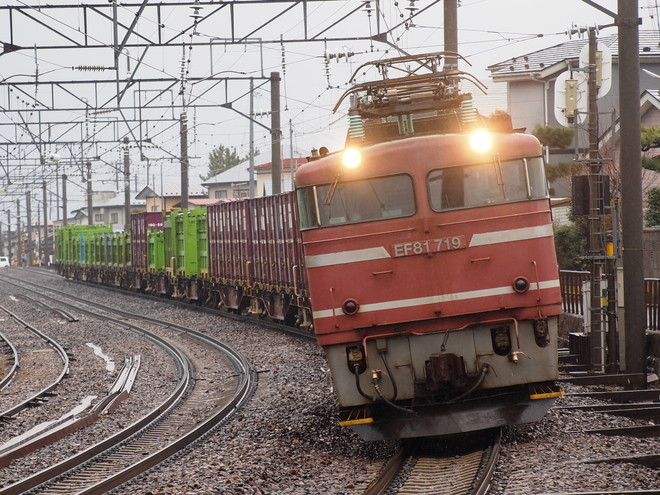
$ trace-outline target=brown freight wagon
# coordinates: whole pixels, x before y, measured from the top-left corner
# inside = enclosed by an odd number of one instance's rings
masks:
[[[145,273],[148,271],[147,248],[147,234],[152,229],[159,230],[163,230],[163,217],[161,212],[142,212],[140,213],[135,213],[131,215],[131,243],[132,265],[135,271]]]
[[[294,192],[278,195],[227,202],[208,206],[209,270],[213,291],[227,309],[242,312],[258,313],[276,320],[287,320],[296,319],[300,322],[309,322],[309,305],[301,237]]]

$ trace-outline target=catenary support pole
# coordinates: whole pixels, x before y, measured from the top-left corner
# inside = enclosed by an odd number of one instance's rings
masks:
[[[457,53],[458,51],[458,31],[457,26],[458,22],[457,17],[457,0],[444,0],[444,50],[447,51]],[[446,56],[445,70],[457,69],[457,58],[454,56]]]
[[[43,241],[42,248],[44,263],[47,267],[49,264],[48,233],[48,211],[47,194],[47,190],[46,181],[44,181],[42,185],[42,192],[43,214]]]
[[[31,197],[31,193],[29,190],[26,194],[26,223],[27,229],[26,255],[28,266],[32,266],[33,260],[32,238],[33,234],[32,225],[32,214]]]
[[[188,177],[189,171],[188,144],[188,134],[187,115],[186,111],[182,111],[180,119],[180,138],[181,156],[180,160],[181,184],[181,209],[188,209],[189,197],[189,181]]]
[[[68,225],[68,215],[67,208],[68,210],[67,197],[67,175],[63,173],[62,178],[62,198],[63,220],[63,225]]]
[[[91,161],[86,161],[87,173],[87,179],[86,177],[87,185],[86,191],[87,195],[87,201],[88,221],[88,225],[94,225],[93,210],[93,197],[92,182]]]
[[[270,76],[271,98],[271,142],[272,164],[272,193],[277,194],[281,193],[281,139],[280,114],[280,76],[279,72],[271,72]]]
[[[130,164],[129,145],[128,147],[129,140],[128,136],[123,138],[124,150],[123,158],[124,164],[124,230],[126,231],[130,230],[130,182]]]

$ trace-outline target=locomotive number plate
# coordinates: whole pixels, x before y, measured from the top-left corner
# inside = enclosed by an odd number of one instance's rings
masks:
[[[464,235],[455,236],[432,239],[402,243],[392,245],[393,256],[396,257],[408,256],[424,254],[462,249],[466,248],[466,240]]]

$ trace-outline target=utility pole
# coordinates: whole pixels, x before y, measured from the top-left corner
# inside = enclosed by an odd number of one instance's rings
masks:
[[[4,251],[4,245],[2,231],[2,223],[0,220],[0,256],[4,256],[5,252]]]
[[[125,217],[124,230],[127,231],[130,229],[130,166],[129,145],[128,147],[129,140],[128,136],[123,138],[124,150],[124,197]]]
[[[271,72],[270,76],[271,96],[271,131],[272,177],[272,193],[277,194],[281,193],[281,174],[282,170],[281,163],[281,139],[280,116],[280,76],[279,72]]]
[[[457,16],[457,0],[444,0],[444,50],[449,52],[458,53]],[[445,56],[445,70],[457,70],[458,65],[456,56]]]
[[[32,266],[33,259],[32,238],[33,231],[32,230],[32,224],[31,217],[32,219],[31,196],[31,192],[26,192],[26,202],[27,230],[27,258],[28,266]]]
[[[86,165],[87,167],[87,199],[88,221],[88,225],[94,225],[93,213],[92,184],[91,161],[87,161]]]
[[[646,346],[645,311],[642,232],[641,149],[640,109],[639,100],[640,94],[639,67],[639,15],[638,0],[618,0],[618,14],[617,18],[619,51],[619,88],[621,143],[620,159],[621,169],[622,207],[622,234],[623,248],[625,327],[625,370],[629,373],[641,373],[645,376]]]
[[[187,114],[184,105],[184,109],[181,114],[180,121],[180,135],[181,157],[180,161],[181,181],[181,208],[184,209],[188,208],[189,196],[189,186],[188,173],[189,169],[188,146]]]

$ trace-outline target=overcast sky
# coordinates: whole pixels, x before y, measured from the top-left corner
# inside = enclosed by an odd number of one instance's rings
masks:
[[[268,45],[261,51],[254,46],[217,49],[209,55],[209,50],[195,49],[190,57],[190,75],[204,77],[224,69],[259,76],[262,70],[267,75],[273,70],[283,74],[281,93],[282,97],[283,157],[288,157],[292,147],[295,156],[306,156],[313,147],[325,146],[334,151],[342,146],[346,131],[345,108],[334,114],[330,111],[346,87],[347,80],[357,66],[369,60],[397,56],[397,52],[383,44],[357,43],[347,47],[356,54],[348,61],[332,62],[326,66],[323,61],[324,45],[317,43],[291,43],[284,46]],[[460,68],[472,72],[487,85],[491,84],[486,67],[510,58],[564,42],[569,39],[565,33],[571,24],[583,26],[611,24],[614,19],[580,0],[461,0],[458,12],[459,51],[473,66]],[[194,177],[206,171],[209,151],[219,144],[234,147],[243,155],[248,151],[248,126],[245,118],[236,113],[219,107],[209,115],[191,114],[190,151]],[[394,36],[396,44],[409,53],[443,51],[442,6],[441,2],[418,18],[410,29],[397,31]],[[81,77],[80,73],[72,73],[70,56],[41,50],[38,55],[40,74],[52,69],[59,78]],[[34,71],[34,53],[25,50],[0,57],[0,80],[17,73]],[[165,131],[153,127],[148,136],[157,136],[158,144],[174,156],[179,154],[178,128]],[[658,9],[656,0],[639,0],[642,29],[658,30]],[[400,21],[399,17],[412,2],[381,0],[384,25],[390,26]],[[181,57],[179,53],[150,60],[157,74],[178,75]],[[366,16],[362,14],[341,25],[347,36],[363,35],[369,31]],[[270,134],[256,126],[255,140],[263,161],[270,161]],[[246,114],[249,100],[243,96],[248,86],[244,83],[229,89],[229,100],[236,99],[236,107]],[[228,31],[222,20],[200,26],[200,37],[220,36]],[[270,96],[267,84],[255,93],[255,111],[269,110]],[[344,2],[323,2],[336,10],[333,14],[338,18],[362,2],[348,0]],[[133,170],[141,175],[138,190],[145,184],[146,165],[132,154]],[[274,27],[280,32],[269,35],[278,37],[297,29],[283,20]],[[62,30],[74,31],[81,19],[62,19]],[[114,173],[108,168],[98,170],[98,177],[111,184]],[[93,58],[77,57],[76,64],[99,64],[97,51]],[[613,12],[618,8],[616,0],[599,0],[599,4]],[[118,150],[111,148],[103,158],[110,163],[119,158]],[[177,164],[168,162],[165,175],[176,176]],[[37,5],[39,1],[9,0],[6,4]],[[602,30],[603,37],[617,32],[615,27]],[[331,54],[342,48],[336,43],[327,47]],[[414,7],[423,8],[430,2],[417,0]],[[224,102],[216,96],[209,102],[217,106]],[[132,13],[120,7],[120,13],[130,18]],[[138,27],[143,30],[150,28],[145,20]],[[315,4],[311,10],[327,8],[322,4]],[[164,19],[169,27],[176,19]],[[293,130],[293,146],[288,139]],[[0,33],[6,32],[6,26],[0,26]],[[269,118],[263,118],[264,125],[269,125]],[[130,56],[138,57],[137,51]]]

